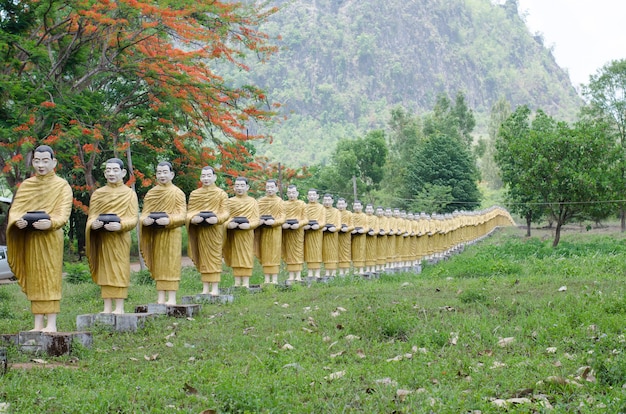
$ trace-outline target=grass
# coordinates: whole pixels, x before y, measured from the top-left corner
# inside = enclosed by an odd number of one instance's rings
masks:
[[[558,249],[551,249],[551,239],[523,238],[523,231],[511,227],[443,262],[425,267],[422,275],[407,274],[389,275],[373,281],[350,277],[325,284],[283,290],[271,287],[258,294],[239,293],[230,305],[205,305],[200,315],[192,320],[159,318],[137,333],[114,334],[105,330],[95,330],[92,349],[77,349],[71,356],[45,359],[48,365],[32,363],[28,369],[13,367],[0,380],[0,402],[8,403],[10,412],[24,413],[39,412],[93,413],[116,412],[202,412],[206,410],[234,413],[365,413],[555,412],[626,412],[626,366],[624,321],[626,314],[626,240],[623,234],[564,234]],[[99,288],[91,283],[73,284],[65,284],[59,330],[73,330],[76,315],[101,311]],[[17,285],[0,285],[0,332],[9,333],[29,329],[32,324],[28,303]],[[133,284],[126,308],[156,300],[153,284]],[[199,274],[192,268],[185,268],[179,296],[200,292]],[[8,348],[8,357],[11,364],[30,362],[33,357]],[[508,408],[498,408],[498,400],[526,398],[508,402]],[[260,283],[262,278],[257,268],[252,283]],[[223,285],[232,285],[232,276],[225,275]]]

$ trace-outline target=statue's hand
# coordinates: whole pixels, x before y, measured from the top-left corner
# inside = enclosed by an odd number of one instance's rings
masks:
[[[156,221],[157,224],[163,226],[168,226],[166,225],[170,224],[170,218],[168,217],[160,217],[162,218],[158,218]]]
[[[250,229],[250,223],[248,222],[244,222],[246,223],[240,223],[239,225],[239,229],[247,230]]]
[[[97,230],[103,227],[105,223],[99,220],[94,220],[91,227],[93,230]]]
[[[192,224],[199,224],[204,220],[201,216],[197,215],[193,216],[190,220]]]
[[[315,224],[310,227],[314,230],[319,230],[320,227],[319,224]]]
[[[15,224],[19,229],[23,229],[27,227],[28,226],[28,222],[25,220],[21,218],[17,220],[16,220]]]
[[[210,217],[204,220],[210,224],[217,224],[218,222],[218,218],[216,217]]]
[[[148,217],[143,220],[143,225],[146,226],[150,226],[156,221],[152,218]]]
[[[297,229],[301,226],[300,225],[299,223],[295,223],[291,225],[291,229]]]
[[[238,228],[239,224],[234,221],[230,221],[227,225],[227,228],[230,229],[234,229]]]
[[[272,226],[274,225],[275,221],[274,219],[266,219],[265,221],[265,225]]]
[[[283,223],[282,228],[285,229],[290,229],[291,227],[291,225],[287,223]]]
[[[40,230],[47,230],[51,228],[52,227],[52,223],[50,219],[42,219],[33,223],[32,225],[35,229]]]
[[[112,223],[105,224],[104,227],[106,230],[111,231],[120,231],[122,228],[122,226],[120,222],[110,222]]]

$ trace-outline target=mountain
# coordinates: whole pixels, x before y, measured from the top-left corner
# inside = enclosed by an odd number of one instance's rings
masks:
[[[557,65],[550,49],[546,48],[540,35],[531,34],[519,12],[517,0],[508,0],[500,5],[486,0],[276,0],[271,2],[281,8],[261,29],[273,37],[279,36],[280,51],[266,64],[253,64],[249,75],[237,74],[238,81],[251,81],[267,90],[271,99],[282,103],[284,120],[262,131],[273,135],[273,143],[257,143],[258,153],[292,166],[324,162],[332,152],[338,139],[359,137],[369,130],[384,128],[392,107],[400,105],[418,114],[431,110],[438,94],[447,94],[452,100],[459,90],[464,93],[468,104],[475,112],[479,127],[486,124],[491,106],[503,95],[513,107],[524,104],[542,109],[549,114],[566,119],[573,117],[582,103],[565,71]]]

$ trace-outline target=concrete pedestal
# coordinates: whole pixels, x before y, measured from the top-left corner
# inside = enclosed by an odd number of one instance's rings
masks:
[[[147,319],[154,317],[154,314],[148,313],[142,313],[108,314],[101,313],[97,314],[86,314],[77,316],[77,329],[88,329],[96,325],[109,327],[118,332],[133,332],[144,327]]]
[[[204,304],[223,304],[232,303],[234,300],[234,296],[226,294],[215,295],[207,294],[198,294],[190,296],[183,296],[181,299],[182,304],[197,304],[195,303]]]
[[[90,348],[93,342],[92,334],[89,332],[52,332],[27,331],[16,334],[2,334],[2,342],[16,346],[21,352],[37,354],[47,354],[51,356],[60,356],[70,354],[74,345],[79,344],[85,347]]]
[[[135,311],[138,314],[148,314],[163,315],[180,318],[192,317],[200,313],[201,304],[178,304],[174,305],[160,304],[156,304],[151,304],[136,306]]]

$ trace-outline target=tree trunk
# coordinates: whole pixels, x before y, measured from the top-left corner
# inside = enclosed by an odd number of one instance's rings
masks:
[[[620,216],[621,232],[625,232],[626,230],[626,211],[624,206],[623,203],[620,207]]]
[[[531,237],[531,226],[532,216],[529,212],[526,216],[526,217],[527,230],[526,237]]]
[[[555,248],[559,243],[560,239],[560,235],[562,224],[563,223],[559,220],[557,223],[555,231],[555,237],[553,241],[552,247]]]

